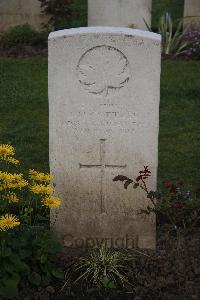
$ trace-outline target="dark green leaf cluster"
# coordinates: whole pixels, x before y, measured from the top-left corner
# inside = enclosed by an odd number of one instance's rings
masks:
[[[38,0],[41,2],[41,6],[43,11],[46,15],[51,16],[49,24],[53,25],[54,29],[56,30],[74,27],[77,27],[86,26],[87,22],[87,0]]]
[[[22,286],[31,285],[36,286],[49,284],[53,278],[63,279],[63,271],[56,266],[57,258],[62,249],[61,243],[57,242],[49,231],[43,228],[42,229],[35,228],[24,230],[15,230],[8,234],[0,233],[0,263],[1,267],[0,272],[0,297],[5,298],[10,298],[15,297],[18,293],[18,288]]]
[[[6,49],[11,47],[20,45],[21,46],[38,46],[36,45],[45,46],[47,43],[47,33],[45,32],[39,32],[35,30],[28,24],[23,24],[25,25],[20,25],[13,27],[9,29],[1,35],[1,46]]]

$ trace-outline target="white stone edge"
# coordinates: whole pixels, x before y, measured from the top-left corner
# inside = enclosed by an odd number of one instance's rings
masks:
[[[92,33],[101,34],[107,33],[114,34],[119,35],[117,34],[122,34],[126,35],[133,36],[155,40],[161,42],[161,35],[153,32],[134,29],[122,27],[82,27],[80,28],[75,28],[67,29],[51,32],[49,35],[48,40],[54,40],[58,38],[66,37],[71,36],[83,34],[88,34]]]

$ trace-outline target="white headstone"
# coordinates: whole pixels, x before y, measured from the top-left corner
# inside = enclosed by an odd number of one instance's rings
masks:
[[[88,0],[88,26],[102,26],[133,27],[138,29],[147,30],[144,19],[150,27],[151,23],[151,12],[152,0]]]
[[[196,25],[200,26],[200,0],[185,0],[184,11],[184,15],[185,19],[184,21],[186,25]]]
[[[8,30],[11,27],[13,27],[18,25],[22,25],[27,23],[32,27],[37,30],[44,30],[44,25],[47,25],[50,19],[50,16],[48,16],[43,13],[42,14],[41,2],[38,0],[0,0],[0,32]]]
[[[55,175],[56,187],[56,192],[63,200],[62,207],[58,210],[52,210],[51,216],[55,231],[63,240],[66,247],[84,247],[88,245],[98,246],[101,242],[106,241],[107,246],[118,247],[120,243],[124,247],[133,247],[137,245],[142,248],[155,248],[155,220],[153,216],[149,217],[138,216],[138,210],[145,207],[148,202],[145,194],[142,190],[123,189],[123,185],[112,180],[116,175],[123,174],[132,178],[137,176],[139,170],[147,164],[152,172],[152,176],[149,180],[149,189],[156,189],[158,156],[159,105],[160,91],[160,36],[156,34],[132,29],[98,27],[63,30],[51,33],[49,37],[49,66],[50,158],[50,170]]]

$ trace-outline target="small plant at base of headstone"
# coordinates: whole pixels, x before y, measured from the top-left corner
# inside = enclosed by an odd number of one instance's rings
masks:
[[[58,241],[54,238],[49,229],[49,213],[48,209],[51,207],[59,207],[61,200],[57,197],[52,196],[53,189],[50,184],[53,179],[51,175],[33,170],[29,170],[29,175],[26,179],[24,174],[18,172],[19,162],[15,157],[15,149],[10,145],[4,144],[0,144],[0,243],[0,263],[1,267],[0,278],[0,296],[6,299],[16,297],[18,293],[18,287],[25,284],[36,286],[43,284],[49,284],[53,278],[63,278],[62,272],[56,265],[57,255],[61,252],[62,247]]]
[[[123,175],[119,175],[114,178],[113,181],[120,181],[124,182],[124,188],[127,189],[129,185],[133,185],[134,190],[139,187],[146,193],[150,203],[145,209],[141,209],[138,213],[148,214],[154,213],[161,220],[165,220],[171,224],[178,236],[180,232],[179,229],[183,229],[187,231],[193,228],[197,225],[200,220],[200,193],[199,189],[192,191],[193,192],[183,190],[183,183],[179,182],[175,184],[168,180],[164,182],[165,187],[167,191],[166,193],[162,195],[158,192],[153,191],[149,191],[147,186],[146,181],[151,175],[151,173],[148,168],[148,166],[145,166],[144,169],[139,172],[139,174],[135,180],[129,178]]]
[[[115,251],[110,249],[106,249],[104,246],[99,249],[94,250],[86,257],[82,257],[76,265],[76,272],[80,274],[75,281],[75,283],[81,280],[86,282],[90,287],[95,287],[99,289],[106,289],[104,290],[116,289],[120,286],[123,287],[130,284],[128,281],[126,274],[128,270],[128,261],[130,264],[130,260],[133,260],[133,258],[128,257],[118,251]]]

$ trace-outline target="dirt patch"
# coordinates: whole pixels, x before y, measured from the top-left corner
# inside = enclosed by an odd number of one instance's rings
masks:
[[[140,300],[162,300],[166,299],[195,300],[199,299],[200,291],[200,260],[199,256],[200,234],[200,229],[197,228],[185,236],[182,236],[178,244],[177,243],[177,238],[170,233],[167,226],[158,227],[157,247],[156,251],[129,251],[125,253],[130,256],[136,256],[135,260],[129,267],[129,271],[127,275],[130,285],[119,290],[111,290],[107,292],[100,291],[92,287],[85,283],[81,282],[77,284],[73,284],[74,280],[73,275],[73,263],[79,258],[80,253],[69,252],[62,256],[59,263],[66,272],[66,282],[55,282],[47,287],[41,287],[37,289],[22,289],[20,296],[16,299],[25,300],[67,300],[75,299],[80,300],[87,299],[96,300],[100,299],[105,300],[115,299]],[[176,246],[179,245],[179,250]]]

